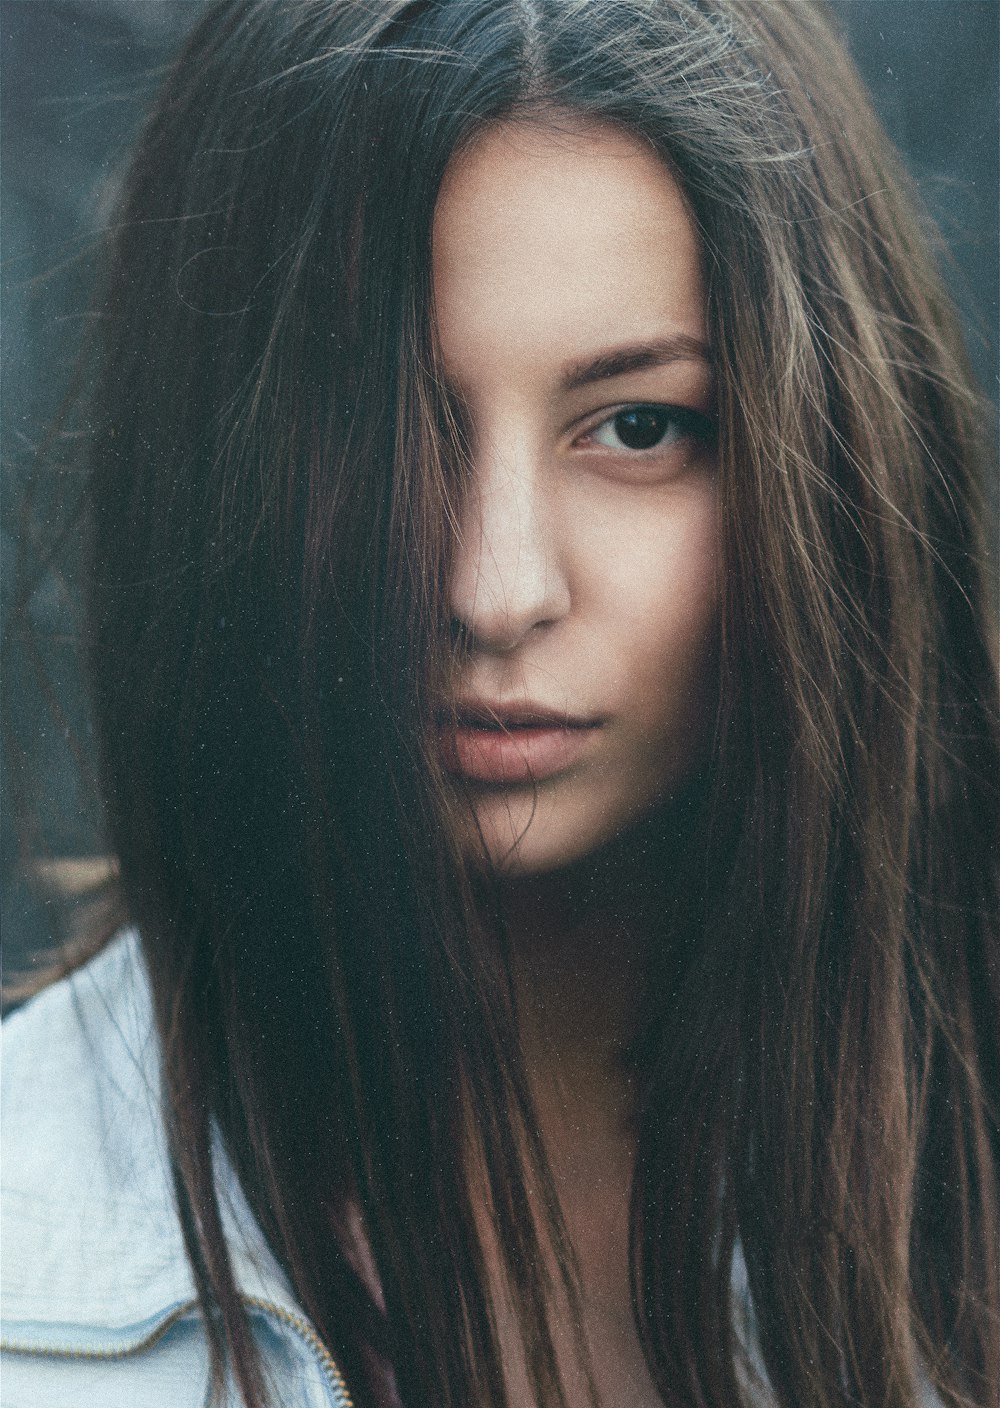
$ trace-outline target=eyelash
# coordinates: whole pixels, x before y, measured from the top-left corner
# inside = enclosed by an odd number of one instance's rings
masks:
[[[663,453],[684,440],[693,440],[703,445],[712,444],[715,436],[715,424],[709,416],[690,408],[661,403],[636,402],[624,404],[584,433],[582,439],[619,454],[636,455],[654,455]],[[658,439],[650,446],[636,446],[621,442],[621,432],[614,430],[615,422],[621,418],[639,412],[646,412],[655,417],[662,417],[664,422]],[[619,445],[610,445],[596,439],[597,433],[609,427],[619,441]],[[664,439],[672,429],[673,434]]]

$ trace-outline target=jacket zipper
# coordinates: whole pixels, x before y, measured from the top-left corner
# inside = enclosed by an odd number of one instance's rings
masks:
[[[107,1361],[123,1359],[147,1350],[157,1343],[177,1321],[198,1306],[195,1299],[178,1306],[143,1339],[123,1347],[101,1346],[90,1348],[24,1345],[5,1338],[0,1341],[0,1352],[64,1359],[73,1359]]]
[[[292,1329],[311,1351],[318,1361],[333,1392],[337,1408],[354,1408],[354,1403],[340,1368],[313,1327],[306,1319],[263,1299],[250,1296],[242,1296],[244,1303],[274,1317]]]
[[[100,1346],[87,1349],[20,1345],[15,1341],[0,1340],[0,1348],[3,1352],[69,1360],[73,1359],[103,1361],[119,1360],[141,1353],[155,1345],[180,1319],[198,1307],[198,1301],[193,1299],[178,1306],[141,1341],[124,1347]],[[244,1304],[272,1316],[293,1330],[314,1356],[333,1392],[336,1408],[354,1408],[354,1403],[338,1364],[308,1321],[269,1301],[254,1296],[240,1296]]]

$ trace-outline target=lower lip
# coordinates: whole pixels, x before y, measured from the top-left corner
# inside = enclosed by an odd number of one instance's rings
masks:
[[[599,726],[574,727],[521,727],[508,730],[465,727],[441,729],[439,736],[442,759],[447,770],[469,780],[495,784],[511,784],[543,780],[564,771],[582,756]]]

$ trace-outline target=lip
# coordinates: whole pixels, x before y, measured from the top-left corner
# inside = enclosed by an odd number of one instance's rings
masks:
[[[540,781],[563,772],[582,757],[602,725],[603,720],[579,718],[532,703],[505,704],[463,700],[451,711],[442,711],[437,718],[438,742],[442,762],[446,770],[467,780],[501,786]]]

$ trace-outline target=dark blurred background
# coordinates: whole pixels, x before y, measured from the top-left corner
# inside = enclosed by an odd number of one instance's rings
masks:
[[[111,210],[115,187],[133,136],[162,70],[202,7],[202,0],[1,0],[0,96],[2,120],[2,359],[3,515],[0,531],[3,625],[10,619],[18,554],[33,558],[36,539],[53,533],[79,489],[71,472],[42,476],[25,505],[33,462],[67,389],[86,310],[93,251]],[[996,0],[831,0],[883,120],[906,159],[944,241],[942,264],[965,320],[971,356],[982,385],[996,404],[998,385],[998,35],[1000,7]],[[43,572],[31,601],[32,649],[12,639],[3,658],[6,712],[0,780],[0,924],[5,974],[16,975],[51,938],[62,895],[87,889],[101,876],[100,845],[86,779],[88,736],[75,650],[79,617],[72,550]]]

